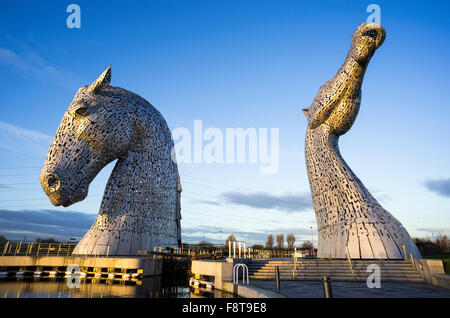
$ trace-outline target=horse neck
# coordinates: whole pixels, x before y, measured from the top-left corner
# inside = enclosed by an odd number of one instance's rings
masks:
[[[359,212],[364,211],[364,207],[377,205],[381,208],[366,188],[353,172],[341,156],[338,145],[339,137],[330,132],[330,129],[325,123],[315,129],[307,128],[305,151],[308,176],[310,184],[315,211],[320,211],[325,212],[339,205],[347,205],[351,202],[358,202],[358,208]],[[335,200],[343,200],[339,203]]]
[[[175,195],[177,182],[176,177],[176,171],[170,156],[171,144],[166,130],[165,132],[155,130],[149,119],[150,117],[140,119],[135,125],[133,140],[128,151],[125,156],[119,158],[112,172],[107,184],[99,213],[105,213],[111,215],[119,215],[128,211],[133,211],[138,214],[152,214],[155,207],[164,206],[168,196]],[[160,127],[157,129],[165,129]]]

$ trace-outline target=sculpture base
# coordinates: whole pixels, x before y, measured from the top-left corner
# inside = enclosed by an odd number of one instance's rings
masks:
[[[115,236],[110,233],[102,233],[88,232],[76,246],[72,253],[74,255],[91,255],[114,256],[136,256],[140,255],[137,251],[142,250],[152,251],[156,247],[176,246],[177,242],[176,238],[168,239],[167,237],[152,235],[149,233],[121,233]]]

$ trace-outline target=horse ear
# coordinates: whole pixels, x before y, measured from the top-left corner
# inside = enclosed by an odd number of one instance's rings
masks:
[[[96,80],[96,81],[89,86],[89,91],[94,93],[99,91],[102,87],[103,88],[107,87],[110,83],[111,79],[111,64]]]

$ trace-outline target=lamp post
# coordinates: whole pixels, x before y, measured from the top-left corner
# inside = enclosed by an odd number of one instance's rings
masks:
[[[312,226],[310,227],[311,231],[312,238],[311,243],[312,244],[311,251],[311,256],[313,256],[314,252],[314,241],[313,234],[313,230]]]

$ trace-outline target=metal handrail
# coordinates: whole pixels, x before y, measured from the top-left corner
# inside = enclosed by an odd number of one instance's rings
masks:
[[[234,285],[238,285],[239,283],[239,277],[238,272],[239,274],[239,268],[243,267],[243,284],[245,284],[245,278],[248,278],[246,279],[247,283],[248,286],[249,282],[249,276],[248,269],[247,265],[246,265],[242,263],[237,263],[239,264],[234,265],[233,270],[233,283]]]
[[[22,241],[18,242],[14,242],[8,241],[5,243],[0,243],[1,256],[60,256],[61,253],[67,251],[67,256],[72,252],[76,245],[72,243],[47,243],[25,242]]]
[[[351,273],[352,271],[353,280],[355,280],[355,275],[353,267],[352,262],[349,251],[348,252],[348,248],[347,246],[345,247],[346,251],[347,259],[350,267]]]

